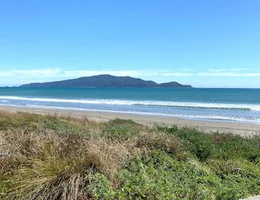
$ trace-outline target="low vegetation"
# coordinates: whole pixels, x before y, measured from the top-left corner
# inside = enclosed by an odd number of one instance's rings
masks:
[[[237,135],[216,133],[206,134],[194,129],[158,126],[156,125],[149,127],[138,124],[130,120],[122,120],[118,119],[102,123],[98,123],[84,119],[74,119],[52,116],[45,116],[22,113],[14,114],[0,113],[0,199],[65,199],[69,200],[76,199],[82,200],[89,199],[183,199],[202,200],[217,199],[221,200],[230,199],[238,199],[260,194],[260,136],[254,136],[243,138]]]

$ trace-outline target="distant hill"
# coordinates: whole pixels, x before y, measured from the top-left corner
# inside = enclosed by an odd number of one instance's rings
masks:
[[[170,82],[158,84],[158,87],[167,88],[183,88],[183,87],[187,88],[191,88],[193,86],[189,85],[183,85],[177,82],[173,81],[174,82]]]
[[[28,87],[47,88],[51,87],[62,88],[87,88],[91,87],[100,88],[104,87],[115,88],[137,87],[144,88],[156,88],[160,87],[160,88],[164,87],[169,88],[190,88],[193,86],[187,85],[183,85],[179,83],[175,82],[173,82],[158,84],[156,82],[152,81],[146,81],[139,78],[135,78],[127,76],[125,77],[120,77],[109,75],[96,75],[98,76],[83,77],[75,79],[66,80],[41,83],[32,83],[19,86],[22,87]]]

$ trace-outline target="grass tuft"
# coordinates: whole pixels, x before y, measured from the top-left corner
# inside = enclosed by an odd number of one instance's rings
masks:
[[[174,154],[175,153],[179,150],[182,145],[180,140],[174,136],[161,132],[142,132],[138,138],[137,143],[138,148],[139,147],[145,147],[149,149],[158,149],[164,151],[168,153]]]

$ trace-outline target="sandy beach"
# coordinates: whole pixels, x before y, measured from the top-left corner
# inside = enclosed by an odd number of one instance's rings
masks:
[[[17,112],[25,112],[39,114],[49,115],[68,116],[78,118],[86,118],[90,120],[99,121],[105,121],[117,118],[124,119],[131,119],[139,123],[147,125],[155,124],[170,125],[176,125],[180,127],[189,127],[198,129],[205,132],[213,132],[217,131],[225,133],[229,133],[238,134],[244,136],[256,135],[260,135],[260,124],[254,124],[231,122],[215,122],[209,121],[191,120],[171,117],[157,116],[145,115],[141,115],[121,113],[105,112],[80,111],[68,110],[44,109],[35,108],[13,107],[5,107],[1,106],[0,110],[14,113]]]

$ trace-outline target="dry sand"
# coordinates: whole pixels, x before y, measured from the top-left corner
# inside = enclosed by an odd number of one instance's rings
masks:
[[[260,195],[256,195],[258,196],[247,197],[249,198],[243,199],[244,200],[260,200]]]
[[[239,134],[243,136],[252,135],[256,135],[254,134],[260,135],[260,124],[254,124],[231,122],[216,122],[195,120],[191,120],[171,117],[143,115],[130,114],[122,113],[102,112],[82,111],[64,110],[46,109],[30,108],[18,107],[5,107],[1,106],[0,110],[16,113],[14,112],[25,112],[38,114],[51,115],[68,116],[78,118],[86,118],[90,120],[99,121],[105,121],[117,118],[124,119],[131,119],[139,123],[148,125],[152,124],[171,125],[176,125],[180,127],[184,127],[185,126],[198,129],[205,132],[213,132],[217,131],[226,133],[230,133]]]

